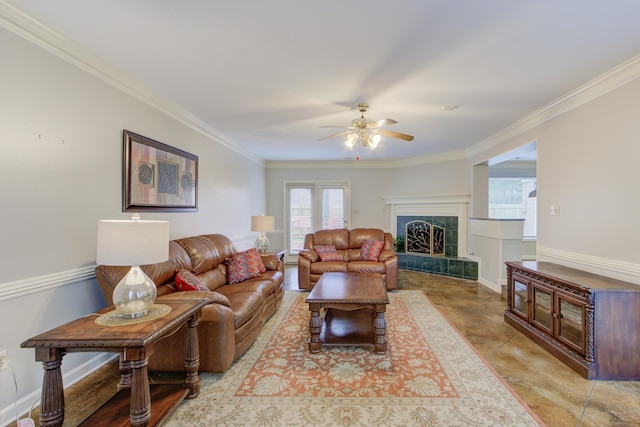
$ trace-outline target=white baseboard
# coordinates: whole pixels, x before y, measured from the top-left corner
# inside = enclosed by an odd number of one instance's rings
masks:
[[[12,423],[16,421],[15,417],[16,413],[20,414],[20,418],[26,417],[29,412],[40,405],[41,389],[37,389],[24,396],[18,401],[4,408],[0,408],[0,425],[4,426]],[[71,370],[63,375],[63,383],[65,389],[69,387],[101,367],[113,360],[118,358],[118,355],[113,353],[99,353],[93,358]]]

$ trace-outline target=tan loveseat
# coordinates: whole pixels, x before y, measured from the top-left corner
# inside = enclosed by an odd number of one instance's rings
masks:
[[[300,289],[312,289],[324,272],[359,272],[380,273],[388,291],[397,289],[397,275],[398,261],[394,247],[392,235],[380,229],[368,228],[358,228],[350,230],[346,229],[323,230],[305,235],[304,249],[299,252],[298,261],[298,283]],[[374,241],[383,241],[384,245],[377,260],[373,261],[359,261],[362,245],[365,240]],[[341,260],[335,261],[321,261],[319,254],[314,248],[318,246],[331,246],[335,246],[336,250],[340,256]]]
[[[157,304],[168,298],[208,298],[214,301],[202,309],[198,321],[198,334],[200,353],[200,370],[210,372],[224,372],[255,340],[267,319],[274,314],[282,302],[284,291],[284,264],[274,255],[261,255],[266,271],[259,277],[232,284],[227,283],[227,259],[238,252],[230,240],[222,234],[208,234],[169,241],[169,261],[141,267],[156,284],[158,293]],[[186,325],[178,332],[156,343],[148,365],[149,370],[166,371],[184,371]],[[107,303],[111,306],[113,289],[130,268],[126,267],[100,266],[95,269],[96,275]],[[210,290],[179,292],[176,283],[176,271],[189,270]]]

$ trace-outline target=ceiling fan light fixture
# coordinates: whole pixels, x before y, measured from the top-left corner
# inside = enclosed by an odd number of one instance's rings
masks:
[[[357,140],[358,136],[356,133],[352,133],[348,135],[344,142],[346,147],[350,149],[354,146]]]
[[[349,150],[355,147],[357,152],[359,140],[363,147],[373,150],[379,146],[383,135],[388,137],[400,139],[409,142],[413,140],[414,136],[379,128],[389,125],[395,124],[398,122],[390,118],[374,121],[373,119],[364,117],[364,113],[368,110],[368,104],[362,103],[357,105],[361,113],[361,117],[353,119],[350,126],[345,127],[349,130],[340,132],[318,139],[318,141],[341,136],[346,136],[344,143]],[[341,126],[321,126],[324,127],[343,127]]]
[[[371,150],[373,150],[378,147],[379,144],[381,140],[381,135],[377,134],[370,134],[372,135],[368,135],[369,140],[369,144],[368,145]]]

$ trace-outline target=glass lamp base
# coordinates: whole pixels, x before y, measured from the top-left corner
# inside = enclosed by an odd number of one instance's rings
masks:
[[[157,290],[153,281],[141,270],[139,266],[132,266],[130,270],[114,289],[112,297],[113,303],[120,315],[127,318],[134,318],[141,317],[148,314],[149,310],[155,301],[157,294]]]
[[[263,253],[267,251],[269,247],[270,243],[269,240],[264,233],[261,233],[260,235],[255,242],[255,246],[258,251],[258,252]]]

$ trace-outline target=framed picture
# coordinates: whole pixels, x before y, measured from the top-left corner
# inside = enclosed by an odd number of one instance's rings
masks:
[[[192,154],[129,131],[123,130],[123,211],[163,211],[167,212],[188,211],[197,211],[197,197],[198,157]]]

